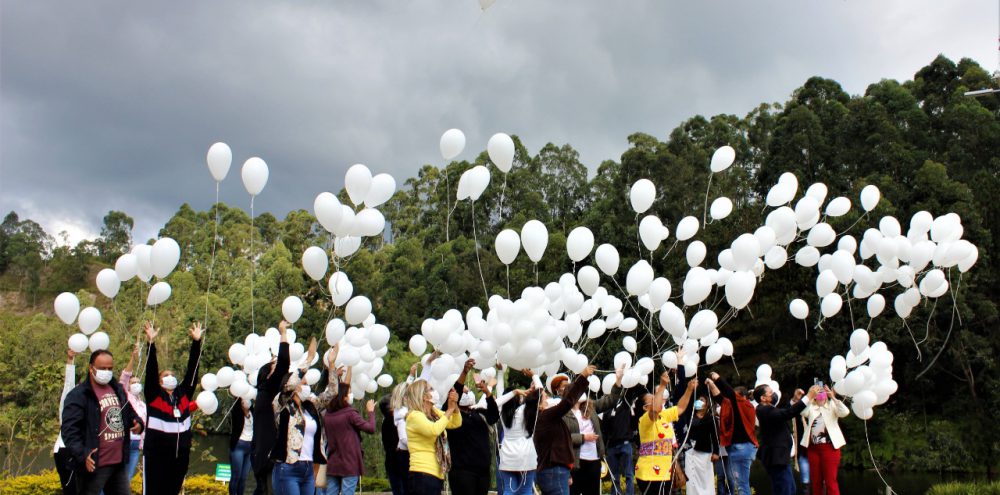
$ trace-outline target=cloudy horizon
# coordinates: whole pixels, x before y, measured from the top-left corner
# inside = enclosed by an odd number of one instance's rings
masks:
[[[247,209],[250,201],[238,177],[243,160],[258,155],[270,165],[270,181],[255,202],[256,212],[270,211],[279,217],[298,207],[310,210],[316,193],[341,189],[344,171],[356,162],[393,175],[400,185],[426,163],[441,165],[437,140],[448,127],[462,128],[469,141],[460,159],[473,159],[494,132],[517,134],[533,154],[548,142],[573,145],[592,172],[603,159],[618,160],[632,132],[645,132],[662,138],[692,115],[745,114],[761,102],[783,102],[812,75],[835,79],[852,95],[883,78],[906,80],[940,53],[953,59],[972,58],[989,71],[997,69],[997,5],[971,1],[799,2],[784,0],[753,2],[580,2],[576,5],[502,0],[483,13],[475,0],[347,3],[319,2],[244,3],[235,1],[126,4],[99,0],[84,3],[0,2],[0,208],[39,222],[52,236],[67,230],[72,243],[97,234],[106,211],[123,210],[136,220],[135,240],[151,238],[183,202],[204,210],[215,200],[214,184],[205,165],[205,152],[214,141],[226,141],[234,151],[233,165],[222,187],[221,201]]]

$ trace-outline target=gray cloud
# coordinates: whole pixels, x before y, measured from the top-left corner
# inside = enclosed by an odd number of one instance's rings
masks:
[[[53,234],[64,227],[79,235],[94,234],[105,211],[118,208],[136,216],[139,238],[151,236],[183,201],[205,209],[215,197],[203,158],[210,143],[222,139],[234,148],[234,165],[222,187],[224,202],[247,207],[249,200],[239,180],[239,166],[250,156],[262,156],[271,167],[271,179],[255,206],[280,216],[292,208],[309,208],[318,191],[340,189],[346,167],[359,162],[393,174],[400,184],[424,163],[440,163],[436,145],[441,132],[453,126],[465,130],[469,143],[463,158],[473,157],[495,131],[519,134],[532,152],[549,142],[573,144],[590,167],[622,153],[627,135],[638,130],[663,137],[681,121],[696,114],[745,113],[762,101],[782,101],[812,74],[835,78],[854,94],[881,78],[906,79],[940,52],[956,59],[967,55],[994,70],[995,10],[973,1],[872,2],[830,1],[687,2],[640,0],[625,2],[521,2],[502,0],[482,14],[474,1],[342,2],[187,2],[127,4],[97,0],[77,3],[5,2],[0,20],[0,208],[37,219]]]

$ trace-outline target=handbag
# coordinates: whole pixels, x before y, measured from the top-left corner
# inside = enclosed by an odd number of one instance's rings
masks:
[[[678,462],[673,464],[672,471],[672,475],[671,479],[673,488],[683,488],[686,486],[687,478]]]

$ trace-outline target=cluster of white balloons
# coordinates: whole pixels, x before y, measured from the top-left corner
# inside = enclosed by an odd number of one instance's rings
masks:
[[[87,307],[80,310],[80,302],[77,296],[68,292],[63,292],[57,296],[54,302],[54,307],[57,317],[67,325],[71,325],[76,322],[81,333],[75,333],[68,338],[68,346],[73,352],[80,353],[87,350],[94,351],[107,349],[111,341],[106,333],[97,331],[102,321],[101,311],[94,307]]]
[[[839,394],[851,398],[851,407],[855,415],[864,420],[872,418],[874,407],[885,403],[898,389],[898,384],[893,380],[892,373],[893,354],[882,341],[869,345],[870,337],[865,329],[857,329],[850,335],[850,348],[846,356],[836,355],[831,360],[829,374],[834,383],[833,389]]]
[[[355,253],[360,248],[362,237],[382,236],[385,226],[385,217],[377,207],[388,201],[396,191],[396,181],[391,175],[384,173],[373,175],[366,165],[356,164],[349,168],[345,175],[345,187],[350,201],[354,206],[341,203],[333,193],[323,191],[315,198],[313,207],[316,218],[326,231],[334,235],[334,254],[342,259]],[[318,247],[314,249],[310,248],[303,256],[303,263],[308,275],[315,280],[321,280],[325,275],[329,262],[326,251]]]

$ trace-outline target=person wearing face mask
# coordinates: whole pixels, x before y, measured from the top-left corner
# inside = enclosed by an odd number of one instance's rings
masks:
[[[327,452],[329,460],[327,467],[327,485],[325,493],[329,495],[354,495],[361,477],[364,473],[361,438],[360,433],[375,434],[375,402],[371,400],[366,401],[366,419],[351,405],[353,398],[350,385],[351,379],[351,369],[348,369],[346,378],[340,382],[337,395],[323,415],[323,424],[327,439]]]
[[[760,385],[753,390],[753,397],[758,404],[756,414],[759,424],[760,449],[758,455],[771,481],[773,495],[794,495],[796,488],[790,462],[794,440],[788,422],[802,412],[819,391],[819,387],[815,386],[810,389],[807,396],[803,397],[804,393],[800,388],[794,392],[795,405],[789,406],[787,402],[775,405],[775,394],[769,385]]]
[[[692,447],[687,451],[684,471],[687,478],[686,488],[688,495],[711,495],[715,492],[713,463],[719,459],[719,453],[718,426],[713,415],[709,409],[709,401],[707,393],[701,393],[695,401],[693,407],[694,412],[689,423],[688,442]]]
[[[638,429],[640,438],[639,455],[636,467],[637,493],[643,495],[657,495],[669,492],[673,465],[673,452],[675,435],[672,423],[678,419],[687,409],[697,384],[695,378],[689,379],[685,392],[675,406],[664,409],[665,391],[670,379],[668,372],[664,372],[654,393],[644,395],[643,400],[644,414],[640,417]]]
[[[837,477],[841,456],[840,450],[846,443],[844,436],[839,427],[838,419],[848,416],[850,412],[847,406],[837,398],[834,392],[828,387],[824,387],[822,391],[817,392],[814,399],[801,414],[807,426],[802,438],[800,445],[808,449],[807,454],[813,495],[820,495],[824,493],[824,487],[826,495],[840,495]]]
[[[280,391],[281,382],[285,374],[274,370],[288,370],[290,366],[290,355],[289,344],[285,336],[289,323],[283,320],[277,326],[280,336],[280,342],[276,358],[262,366],[257,375],[257,395],[252,412],[253,420],[253,435],[251,465],[256,483],[254,495],[272,495],[272,481],[273,463],[269,456],[274,447],[277,434],[273,401]]]
[[[758,450],[758,442],[755,429],[756,411],[754,406],[745,395],[743,387],[733,387],[717,373],[712,372],[705,382],[711,393],[713,400],[720,403],[719,435],[722,447],[726,449],[729,465],[729,476],[722,479],[730,483],[729,490],[738,495],[751,495],[750,478],[751,467]]]
[[[532,439],[536,422],[541,391],[544,387],[539,378],[529,370],[523,370],[524,375],[530,378],[532,385],[527,391],[513,390],[503,395],[496,401],[501,408],[502,441],[500,445],[498,468],[499,479],[497,492],[506,495],[532,495],[537,465],[537,453]]]
[[[62,412],[62,424],[60,429],[71,468],[70,481],[75,482],[79,493],[85,495],[96,495],[102,492],[106,495],[129,495],[131,492],[126,474],[126,467],[129,450],[127,431],[140,433],[145,426],[128,405],[125,389],[113,377],[113,355],[105,349],[91,353],[87,378],[66,395]]]
[[[276,398],[273,405],[275,414],[277,436],[269,457],[274,463],[272,478],[272,488],[275,493],[282,495],[313,495],[315,491],[315,478],[314,465],[326,464],[326,455],[324,451],[324,430],[321,423],[321,417],[315,404],[311,397],[311,389],[301,377],[305,373],[300,370],[282,374],[281,391]],[[288,338],[282,333],[282,342]],[[305,362],[310,362],[312,357],[307,357]],[[279,348],[279,364],[281,361]]]
[[[615,373],[616,381],[610,393],[600,399],[590,401],[585,393],[574,405],[571,411],[564,418],[573,438],[575,462],[571,475],[573,482],[570,487],[570,494],[597,495],[600,489],[601,469],[601,460],[606,457],[605,445],[599,415],[611,410],[619,401],[622,392],[621,381],[625,367],[619,367]]]
[[[575,458],[571,432],[563,419],[572,407],[587,390],[589,378],[597,368],[593,365],[588,365],[577,377],[569,387],[565,389],[560,401],[552,406],[547,396],[543,394],[539,402],[535,426],[532,438],[537,456],[537,466],[536,483],[543,495],[569,495],[570,474]]]
[[[144,329],[149,345],[145,374],[144,392],[147,405],[148,426],[144,444],[144,483],[147,495],[175,495],[179,493],[188,470],[192,441],[191,414],[198,408],[193,398],[196,386],[197,370],[201,352],[201,340],[204,330],[199,322],[193,323],[188,332],[191,339],[187,368],[182,380],[178,381],[173,371],[159,369],[155,340],[159,333],[150,322],[145,322]]]
[[[490,438],[490,429],[499,419],[499,408],[486,381],[480,381],[475,384],[483,394],[485,408],[479,407],[474,393],[467,387],[463,385],[469,372],[473,366],[474,360],[468,359],[454,387],[455,394],[460,394],[458,405],[461,418],[461,426],[449,432],[449,443],[452,453],[452,468],[448,475],[451,489],[454,493],[474,495],[487,495],[490,483],[490,473],[493,456]]]
[[[76,485],[70,478],[72,471],[72,467],[68,450],[60,432],[53,447],[54,464],[60,479],[60,483],[64,495],[73,495],[77,494]],[[59,410],[59,414],[60,426],[62,423],[62,413],[67,395],[76,386],[75,369],[74,359],[76,354],[73,350],[67,348],[63,388],[60,399]]]
[[[128,402],[137,416],[145,423],[147,419],[147,406],[141,397],[142,385],[139,379],[133,375],[134,365],[138,358],[141,342],[141,336],[136,342],[127,365],[122,371],[120,378],[122,384],[128,383],[129,387],[127,390]],[[135,475],[143,446],[144,432],[142,433],[130,433],[130,453],[126,469],[127,479],[131,480]]]
[[[406,417],[406,433],[410,458],[406,494],[411,495],[440,495],[443,488],[445,475],[451,467],[451,458],[445,429],[458,429],[462,424],[462,416],[458,412],[458,394],[453,390],[449,391],[447,401],[447,411],[436,409],[435,392],[428,381],[421,379],[414,382],[407,387],[404,403],[408,410]]]
[[[251,465],[251,456],[253,436],[253,430],[252,401],[245,398],[235,400],[228,414],[230,418],[231,428],[229,447],[230,451],[231,477],[229,488],[229,495],[243,495],[245,491],[246,479],[249,473]]]

